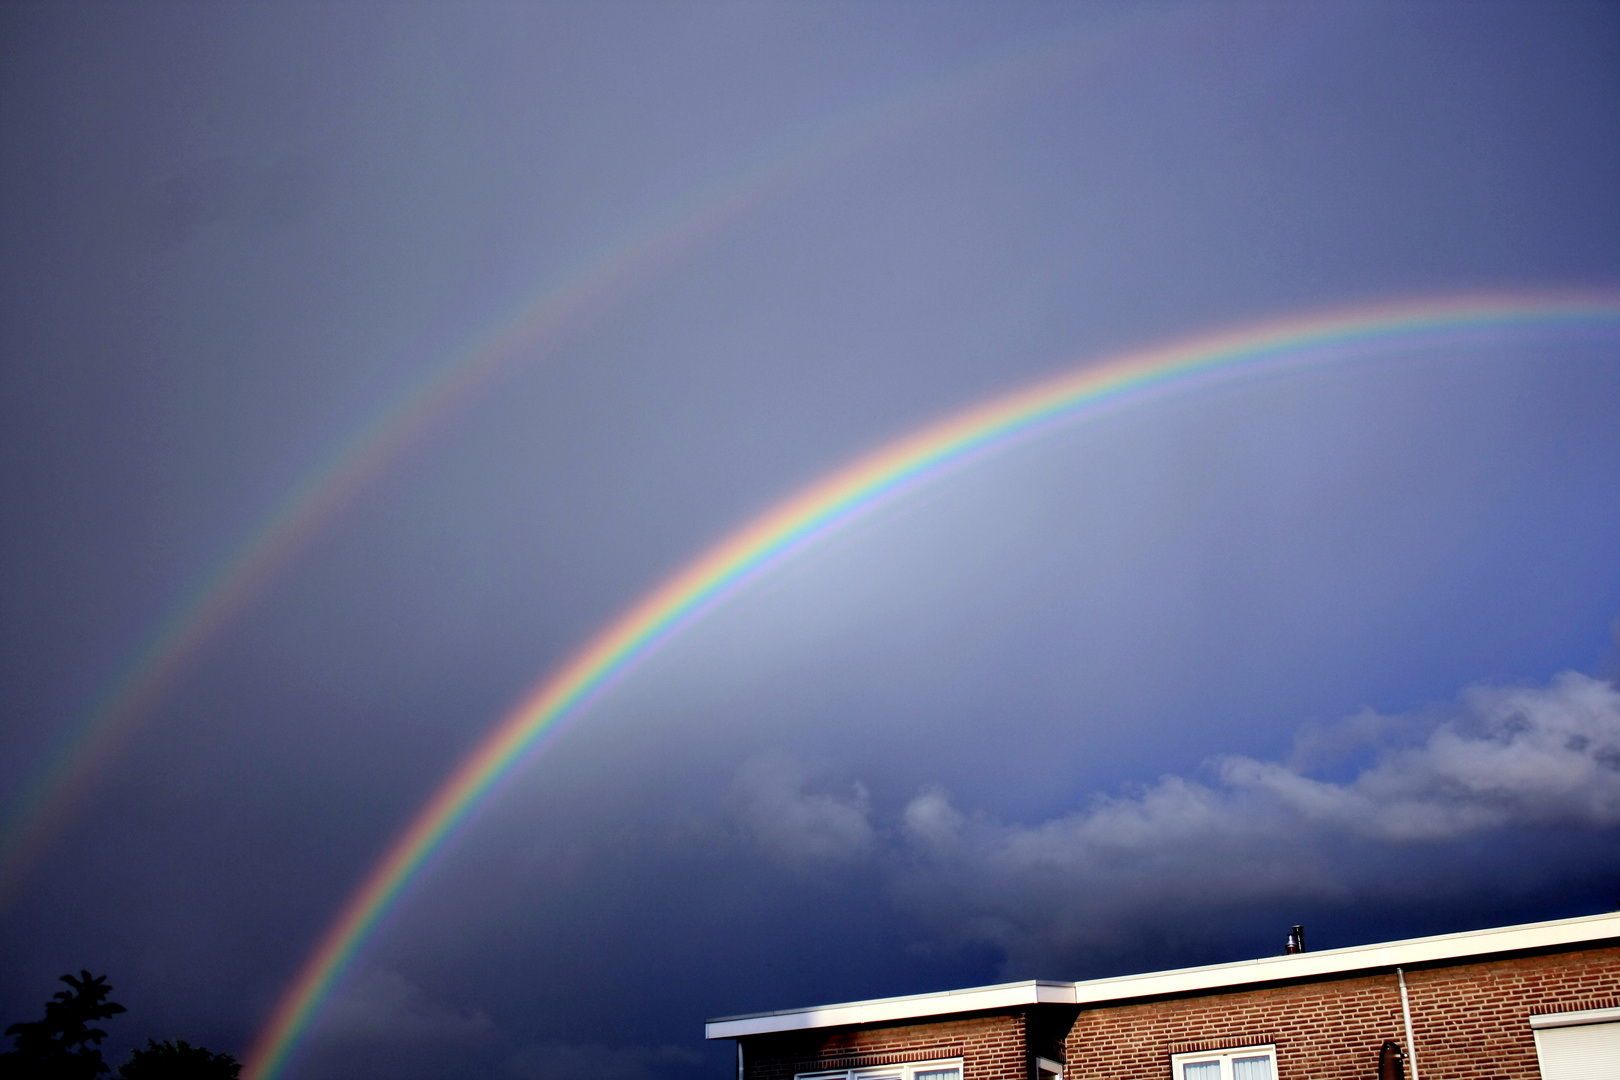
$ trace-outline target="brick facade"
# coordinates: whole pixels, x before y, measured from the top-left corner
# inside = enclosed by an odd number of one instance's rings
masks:
[[[1379,1047],[1386,1038],[1406,1044],[1396,973],[1391,970],[1354,977],[1085,1009],[1067,1038],[1065,1080],[1169,1080],[1171,1053],[1274,1042],[1277,1048],[1278,1080],[1368,1080],[1375,1075]],[[1530,1014],[1609,1006],[1620,991],[1620,948],[1608,947],[1406,971],[1420,1080],[1539,1080],[1534,1039],[1527,1019]]]
[[[958,1057],[963,1059],[964,1079],[1025,1080],[1027,1038],[1025,1014],[1015,1012],[897,1025],[838,1028],[757,1036],[744,1041],[745,1080],[791,1080],[797,1073],[854,1068]]]
[[[743,1038],[745,1080],[789,1080],[801,1073],[961,1057],[965,1080],[1033,1080],[1033,1061],[1038,1054],[1064,1062],[1065,1080],[1171,1080],[1171,1054],[1269,1043],[1276,1046],[1278,1080],[1372,1080],[1383,1041],[1406,1042],[1396,973],[1383,968],[1333,977],[1081,1006],[1041,1005],[912,1021],[759,1034]],[[1413,967],[1406,969],[1420,1080],[1540,1080],[1529,1015],[1620,1006],[1620,946],[1608,944]]]

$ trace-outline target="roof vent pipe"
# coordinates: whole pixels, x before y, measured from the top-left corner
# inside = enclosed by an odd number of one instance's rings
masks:
[[[1305,952],[1303,925],[1296,924],[1290,928],[1285,945],[1285,956]]]

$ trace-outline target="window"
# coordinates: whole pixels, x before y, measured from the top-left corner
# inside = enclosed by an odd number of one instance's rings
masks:
[[[1620,1007],[1554,1014],[1532,1015],[1529,1019],[1534,1035],[1541,1075],[1546,1080],[1604,1080],[1615,1075],[1613,1062],[1620,1059]]]
[[[1181,1053],[1172,1056],[1172,1080],[1275,1080],[1275,1049],[1273,1045],[1263,1045],[1202,1052]]]
[[[794,1080],[962,1080],[962,1063],[960,1058],[843,1070],[797,1074]]]

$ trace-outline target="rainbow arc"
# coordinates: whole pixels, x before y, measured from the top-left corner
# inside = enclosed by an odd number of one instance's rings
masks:
[[[248,1080],[271,1080],[284,1070],[325,1000],[387,915],[473,813],[532,754],[637,662],[733,593],[783,561],[907,492],[1040,435],[1108,412],[1234,380],[1434,347],[1465,347],[1483,334],[1506,338],[1565,331],[1620,333],[1620,293],[1501,295],[1429,299],[1278,320],[1188,339],[1090,364],[955,413],[882,447],[801,490],[729,535],[634,603],[537,684],[438,788],[347,901],[283,995],[247,1059]]]

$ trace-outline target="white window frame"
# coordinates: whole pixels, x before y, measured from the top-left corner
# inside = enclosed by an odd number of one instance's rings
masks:
[[[1608,1075],[1608,1072],[1593,1073],[1585,1071],[1602,1060],[1601,1055],[1610,1051],[1608,1046],[1601,1047],[1595,1059],[1590,1047],[1571,1056],[1572,1047],[1564,1046],[1562,1053],[1557,1053],[1549,1043],[1562,1042],[1552,1035],[1553,1030],[1574,1027],[1598,1027],[1612,1029],[1614,1034],[1620,1034],[1620,1009],[1612,1007],[1559,1013],[1530,1015],[1529,1022],[1534,1037],[1540,1074],[1543,1078],[1552,1075]],[[1604,1043],[1612,1044],[1611,1039],[1602,1039]]]
[[[1184,1080],[1183,1070],[1186,1065],[1216,1061],[1220,1062],[1220,1080],[1233,1080],[1232,1060],[1236,1058],[1269,1057],[1272,1080],[1277,1080],[1278,1074],[1275,1044],[1260,1044],[1206,1051],[1185,1052],[1171,1055],[1172,1080]]]
[[[958,1080],[962,1080],[963,1059],[959,1057],[839,1070],[801,1073],[795,1074],[795,1080],[862,1080],[879,1077],[898,1077],[902,1080],[913,1080],[916,1073],[953,1068],[958,1071]]]

